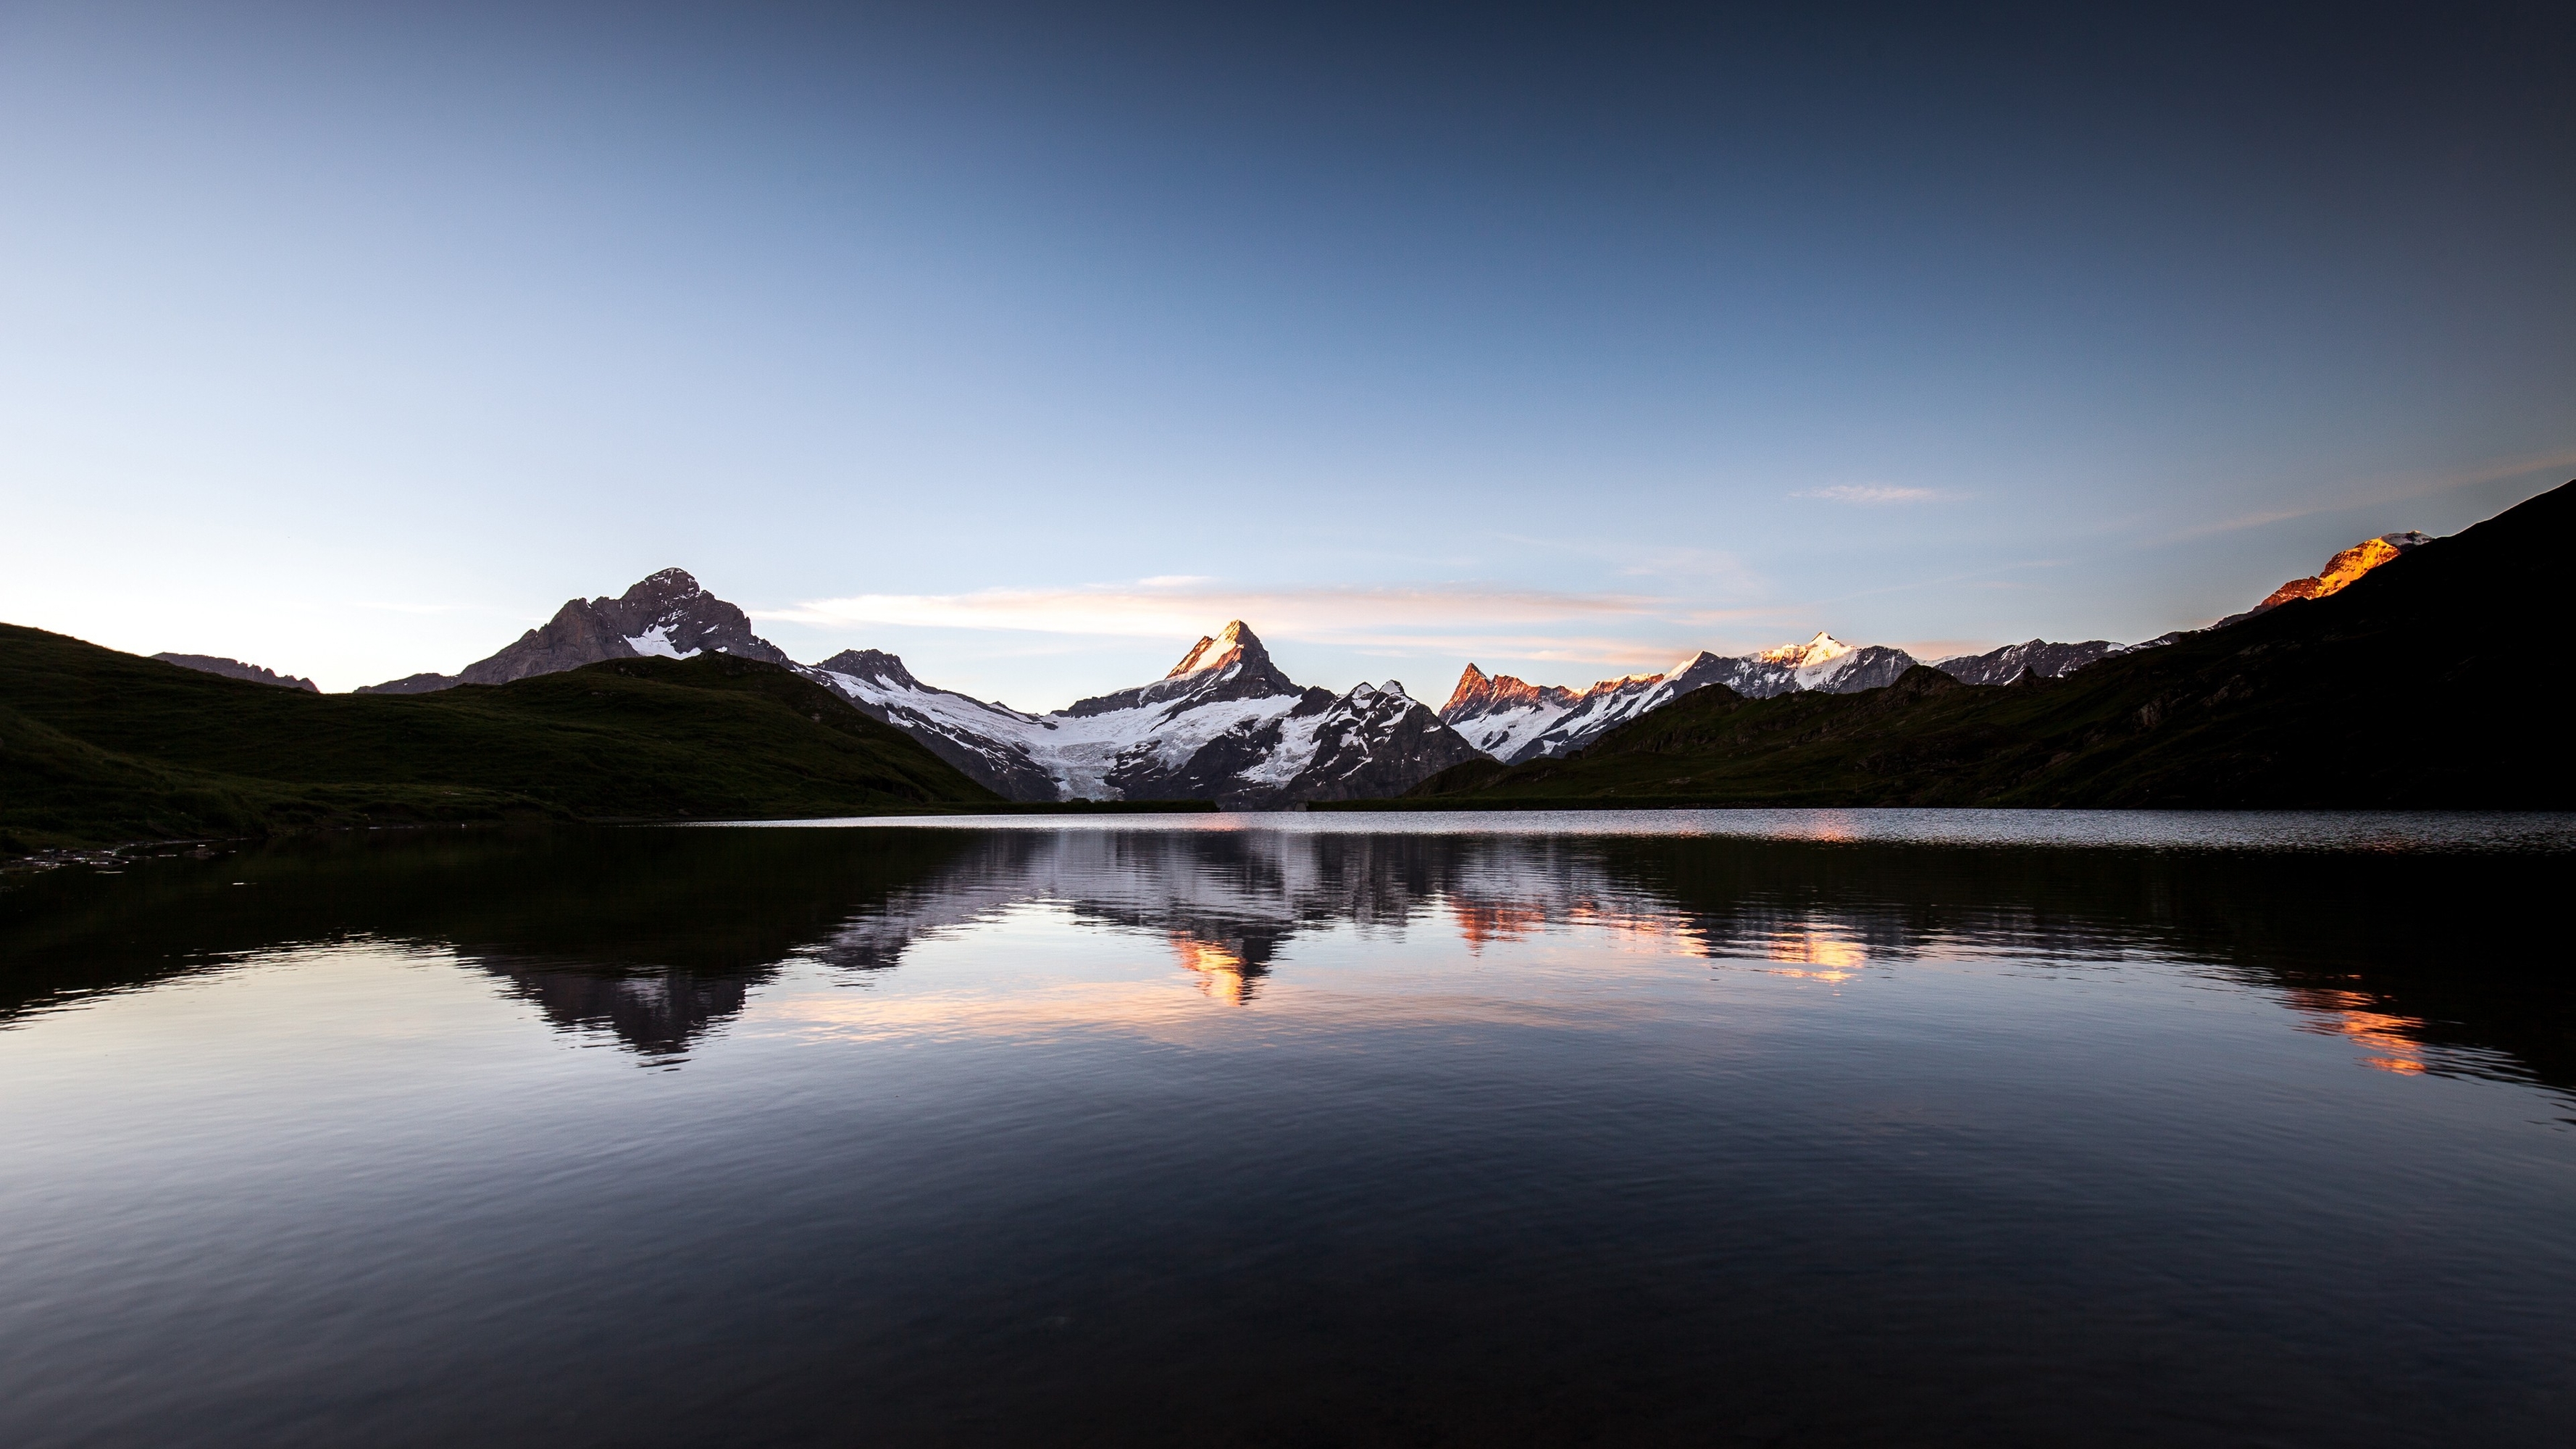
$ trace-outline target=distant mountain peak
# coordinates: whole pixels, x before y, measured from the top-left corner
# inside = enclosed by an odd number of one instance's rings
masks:
[[[1829,633],[1820,630],[1813,638],[1802,644],[1785,645],[1761,652],[1754,657],[1766,663],[1782,664],[1795,668],[1807,667],[1831,661],[1853,652],[1854,647],[1832,637]]]
[[[2334,554],[2316,576],[2288,581],[2257,606],[2257,612],[2297,599],[2310,599],[2331,596],[2376,568],[2429,540],[2423,533],[2410,530],[2371,538]]]
[[[818,671],[846,675],[856,679],[907,690],[919,690],[927,688],[912,675],[900,657],[889,652],[872,649],[846,649],[814,667]]]
[[[752,632],[747,616],[739,608],[708,593],[688,571],[673,566],[649,575],[617,596],[567,600],[547,624],[454,675],[422,674],[360,690],[367,693],[416,693],[448,688],[460,683],[495,685],[613,659],[654,656],[683,659],[702,653],[730,654],[785,665],[792,663],[782,651]]]
[[[2024,679],[2031,680],[2058,677],[2107,657],[2151,645],[2125,646],[2104,639],[2062,644],[2035,638],[2024,643],[2004,646],[1980,655],[1960,655],[1933,661],[1931,666],[1967,684],[1998,685]]]
[[[1576,697],[1573,691],[1557,686],[1536,686],[1510,675],[1488,676],[1472,662],[1467,665],[1449,699],[1438,711],[1444,722],[1470,715],[1531,705],[1569,703]]]
[[[1444,715],[1470,701],[1481,697],[1490,691],[1492,680],[1472,660],[1466,666],[1442,711]]]
[[[1263,645],[1240,619],[1228,622],[1216,636],[1202,637],[1163,678],[1173,679],[1243,661],[1267,664],[1269,658]]]
[[[226,657],[165,652],[152,655],[153,659],[185,668],[251,682],[283,687],[306,692],[319,692],[318,686],[310,679],[280,674],[271,670]]]
[[[1256,635],[1240,620],[1231,621],[1216,635],[1199,639],[1172,670],[1149,684],[1076,701],[1058,714],[1083,718],[1149,704],[1300,696],[1304,691],[1281,673]]]

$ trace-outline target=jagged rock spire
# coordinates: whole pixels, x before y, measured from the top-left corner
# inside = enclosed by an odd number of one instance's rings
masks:
[[[1441,713],[1445,719],[1451,711],[1456,710],[1481,698],[1490,691],[1492,681],[1472,660],[1464,670],[1447,702],[1442,706]]]
[[[1561,687],[1532,685],[1512,675],[1489,676],[1471,662],[1462,674],[1451,696],[1438,712],[1444,722],[1453,722],[1466,715],[1542,702],[1570,701],[1576,696]]]

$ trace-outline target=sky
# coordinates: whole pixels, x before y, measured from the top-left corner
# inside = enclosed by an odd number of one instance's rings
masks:
[[[1395,678],[1436,705],[1466,664],[1569,685],[1831,633],[1933,656],[2031,638],[2136,640],[2239,610],[2367,535],[2458,530],[2576,474],[2576,8],[2556,5],[2272,8],[1533,6],[137,4],[0,0],[0,618],[131,650],[228,654],[341,689],[482,658],[560,607],[680,565],[798,659],[885,647],[932,683],[1039,709],[1160,675],[1198,637],[1240,616],[1302,684]]]

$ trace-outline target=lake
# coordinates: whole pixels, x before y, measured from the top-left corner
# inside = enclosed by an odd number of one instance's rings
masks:
[[[1002,1444],[2564,1444],[2576,1442],[2576,1002],[2564,922],[2576,817],[1852,811],[1249,815],[809,823],[798,827],[372,832],[0,877],[0,1441],[15,1446]]]

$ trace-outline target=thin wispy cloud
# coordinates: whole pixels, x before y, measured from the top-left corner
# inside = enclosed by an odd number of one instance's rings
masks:
[[[761,612],[754,617],[819,625],[870,624],[1135,637],[1194,636],[1230,619],[1243,618],[1259,631],[1322,642],[1377,642],[1428,625],[1471,619],[1491,625],[1520,626],[1576,619],[1643,619],[1659,615],[1668,602],[1648,596],[1460,586],[1417,588],[1320,587],[1281,589],[1230,589],[1209,578],[1163,577],[1116,584],[1049,589],[997,589],[955,594],[867,594],[809,601],[790,609]]]
[[[1344,648],[1382,657],[1473,656],[1627,666],[1697,645],[1711,620],[1733,615],[1694,607],[1690,601],[1642,594],[1515,589],[1470,585],[1398,588],[1324,586],[1286,589],[1232,588],[1202,577],[1165,577],[1115,584],[1049,589],[996,589],[956,594],[867,594],[807,601],[792,608],[753,612],[755,619],[838,629],[876,626],[1189,641],[1239,617],[1266,639]]]
[[[1836,485],[1794,492],[1791,497],[1849,504],[1880,506],[1946,501],[1957,496],[1941,490],[1919,487],[1869,484],[1865,485]]]

